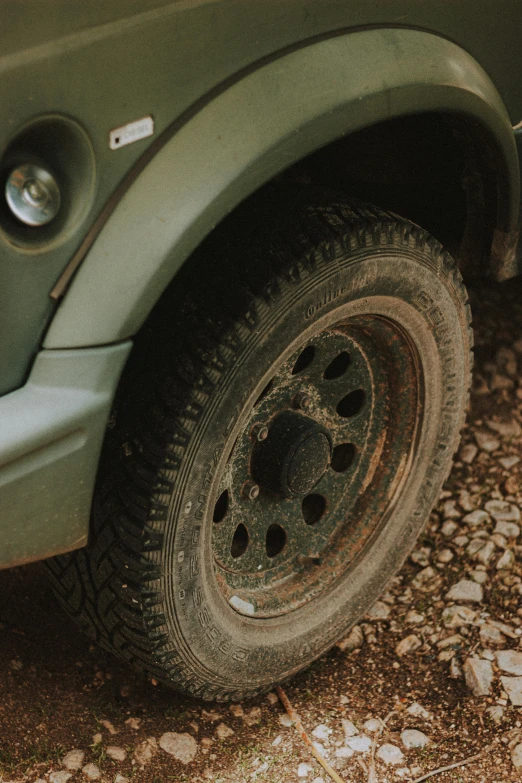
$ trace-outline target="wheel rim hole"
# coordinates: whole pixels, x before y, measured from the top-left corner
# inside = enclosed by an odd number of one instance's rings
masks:
[[[265,544],[267,557],[272,558],[276,556],[282,552],[286,544],[287,538],[285,530],[278,524],[271,524],[268,529],[266,535],[266,540]]]
[[[302,502],[302,510],[303,518],[307,525],[314,525],[322,519],[326,512],[327,505],[326,500],[322,495],[314,493],[306,496]]]
[[[241,523],[240,523],[235,530],[231,545],[230,553],[233,558],[241,557],[247,550],[249,542],[249,536],[247,528]]]
[[[353,463],[356,455],[356,449],[353,443],[343,443],[334,447],[332,455],[331,464],[332,470],[338,473],[342,473],[348,470]]]
[[[333,380],[341,377],[347,370],[351,362],[350,354],[346,351],[343,351],[335,357],[326,368],[323,374],[323,378],[326,380]]]
[[[267,383],[267,384],[262,391],[256,400],[254,404],[254,408],[255,407],[268,395],[271,390],[273,386],[273,379]]]
[[[339,415],[344,418],[348,418],[357,414],[362,408],[365,402],[366,396],[364,390],[360,389],[357,389],[344,396],[339,402],[336,409],[338,414]]]
[[[309,367],[313,361],[315,357],[315,349],[313,345],[309,345],[303,350],[297,359],[292,370],[292,375],[295,375],[303,371]]]
[[[224,490],[219,497],[215,505],[213,515],[213,522],[218,523],[222,521],[225,517],[228,511],[229,503],[229,495],[228,490]]]

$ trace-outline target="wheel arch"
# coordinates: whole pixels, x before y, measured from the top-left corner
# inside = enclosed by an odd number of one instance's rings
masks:
[[[509,277],[515,272],[514,250],[518,217],[519,193],[518,159],[512,128],[502,100],[486,73],[470,55],[448,40],[422,31],[407,29],[369,29],[333,37],[301,47],[261,65],[227,87],[179,125],[122,195],[85,255],[54,316],[44,342],[45,348],[63,348],[105,344],[130,337],[138,330],[177,271],[209,232],[246,198],[290,166],[333,141],[384,121],[419,113],[436,112],[463,118],[491,179],[491,268],[499,280]]]

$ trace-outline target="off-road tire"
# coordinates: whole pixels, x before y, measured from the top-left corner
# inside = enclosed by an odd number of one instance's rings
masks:
[[[106,437],[93,506],[89,544],[85,549],[48,561],[53,584],[60,601],[88,635],[141,670],[183,692],[207,699],[229,700],[254,696],[302,669],[328,649],[365,613],[410,552],[450,469],[465,413],[469,393],[471,332],[466,292],[454,261],[430,235],[408,221],[365,204],[309,193],[306,188],[295,193],[273,190],[249,204],[211,235],[180,273],[141,332],[123,376]],[[356,559],[312,600],[300,595],[295,609],[282,598],[273,614],[260,620],[235,611],[217,588],[212,552],[212,517],[218,490],[217,476],[233,446],[234,428],[248,414],[279,358],[290,344],[298,345],[300,333],[325,319],[350,318],[358,325],[363,316],[395,324],[416,357],[421,411],[408,467],[389,507]]]

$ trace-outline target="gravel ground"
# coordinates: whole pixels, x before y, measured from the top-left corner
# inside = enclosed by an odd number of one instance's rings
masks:
[[[465,765],[435,775],[429,780],[483,783],[504,783],[522,778],[522,569],[521,511],[522,499],[522,281],[499,286],[485,285],[472,292],[476,345],[476,371],[470,416],[453,470],[416,550],[366,619],[345,640],[284,689],[312,739],[345,783],[415,781],[427,773],[477,755]],[[214,781],[218,783],[329,783],[330,778],[310,753],[274,693],[250,703],[231,705],[203,704],[179,696],[129,671],[126,666],[89,644],[55,605],[40,565],[1,572],[0,647],[0,780],[58,783],[98,780],[110,783],[149,783]]]

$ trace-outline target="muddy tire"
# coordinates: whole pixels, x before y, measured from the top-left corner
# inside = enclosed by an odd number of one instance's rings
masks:
[[[292,194],[283,210],[280,193],[267,193],[214,233],[180,274],[141,333],[123,379],[103,453],[88,548],[49,561],[58,598],[88,634],[132,664],[181,691],[207,699],[239,699],[252,696],[293,675],[330,648],[362,616],[406,558],[426,520],[450,468],[469,394],[471,333],[466,293],[454,261],[431,236],[402,218],[356,202]]]

